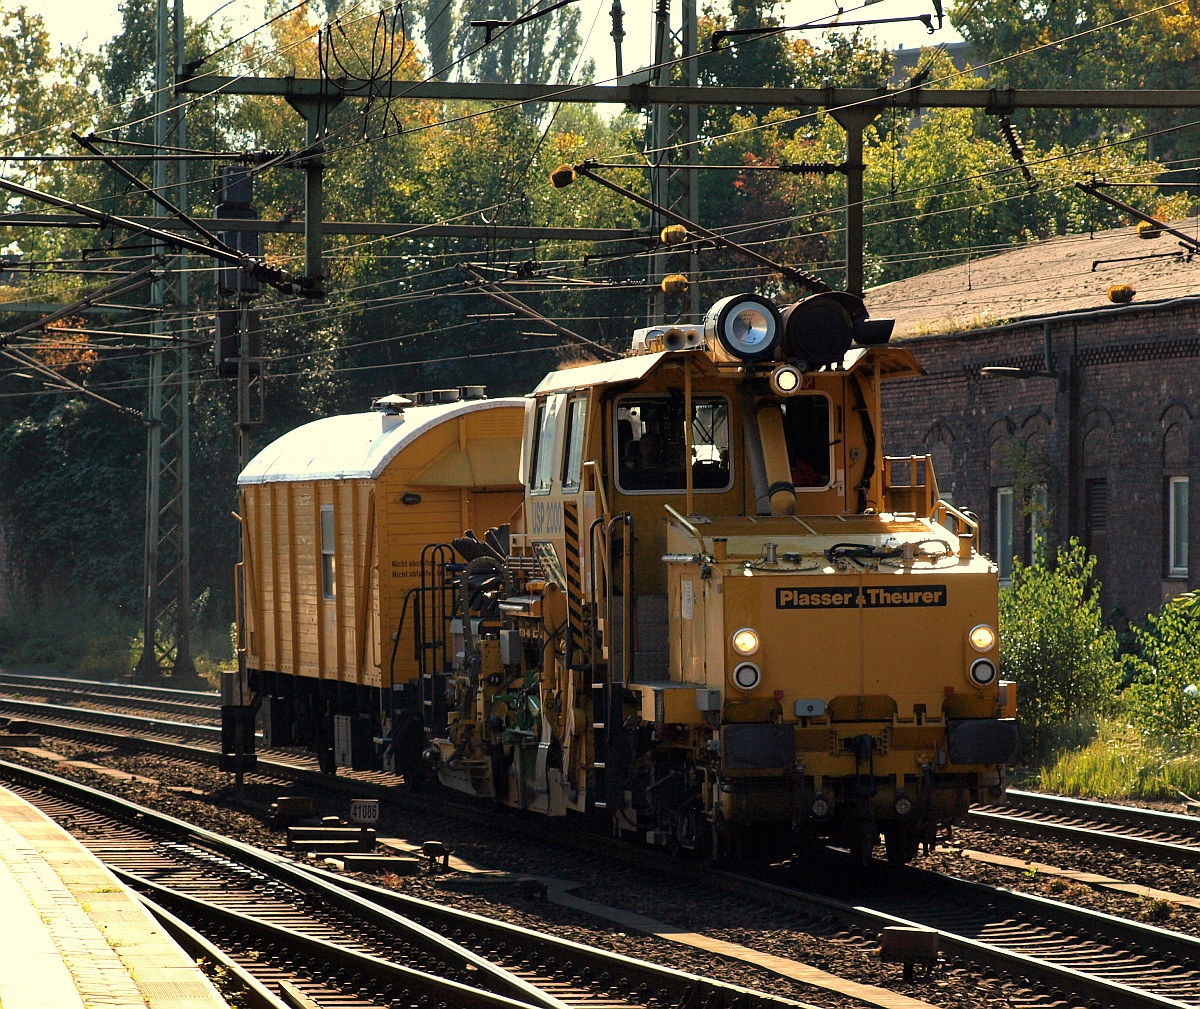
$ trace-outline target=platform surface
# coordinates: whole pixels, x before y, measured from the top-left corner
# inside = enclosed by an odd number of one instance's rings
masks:
[[[227,1003],[186,953],[171,939],[129,891],[92,854],[43,813],[0,786],[0,1009],[228,1009]]]

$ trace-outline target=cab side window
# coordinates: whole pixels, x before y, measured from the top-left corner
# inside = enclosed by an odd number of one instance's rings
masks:
[[[530,470],[530,491],[536,493],[546,493],[550,492],[554,466],[554,445],[558,414],[563,398],[563,394],[556,394],[538,402],[534,422],[532,464]]]
[[[564,457],[562,477],[562,486],[564,491],[577,490],[581,483],[587,401],[586,397],[581,396],[570,400],[567,408],[566,429],[564,440]]]
[[[827,488],[831,482],[832,435],[830,401],[825,395],[794,395],[783,400],[784,428],[792,474],[793,485],[799,490]]]

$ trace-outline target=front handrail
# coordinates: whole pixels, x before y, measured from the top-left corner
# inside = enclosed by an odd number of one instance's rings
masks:
[[[909,492],[911,502],[915,509],[917,502],[915,492],[924,489],[924,512],[921,517],[930,517],[941,497],[934,471],[932,456],[926,455],[884,456],[884,490],[885,494],[893,490]],[[906,465],[908,469],[908,482],[904,484],[893,483],[892,477],[893,471]],[[924,464],[924,481],[918,481],[918,466]]]
[[[964,528],[970,532],[969,541],[976,552],[980,552],[980,525],[978,521],[944,500],[939,499],[934,506],[934,519],[940,524],[945,525],[947,518],[953,518],[956,523],[955,533],[959,538],[961,544],[967,537],[963,533]]]

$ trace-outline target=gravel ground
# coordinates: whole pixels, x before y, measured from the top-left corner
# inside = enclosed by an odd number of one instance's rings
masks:
[[[381,836],[399,836],[415,842],[430,839],[444,840],[458,857],[482,868],[559,877],[575,882],[577,895],[644,914],[674,925],[818,967],[845,978],[894,990],[948,1009],[1051,1004],[1021,984],[962,963],[943,964],[932,978],[905,983],[900,966],[880,964],[877,938],[766,901],[737,897],[704,882],[704,866],[697,864],[692,882],[588,857],[498,830],[482,837],[478,827],[447,815],[384,807],[378,829]],[[209,767],[182,764],[167,756],[129,754],[74,741],[45,739],[46,748],[73,759],[87,760],[157,781],[126,781],[22,754],[16,760],[71,777],[217,831],[272,850],[285,851],[283,834],[265,824],[266,808],[278,795],[306,790],[248,776],[242,796],[235,796],[227,775]],[[486,897],[440,889],[434,877],[385,877],[385,884],[409,893],[651,961],[836,1009],[862,1003],[786,979],[756,967],[637,933],[618,932],[612,924],[555,904],[493,894]],[[318,802],[318,815],[345,815],[348,801],[340,795]],[[933,855],[928,865],[964,875],[959,856]]]

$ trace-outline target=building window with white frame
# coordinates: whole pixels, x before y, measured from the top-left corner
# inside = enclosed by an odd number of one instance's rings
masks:
[[[322,587],[324,599],[335,599],[336,589],[336,575],[335,532],[333,504],[321,505],[320,514],[320,519],[322,578]]]
[[[1007,583],[1011,578],[1014,555],[1014,528],[1013,524],[1014,502],[1013,488],[1009,486],[995,488],[995,511],[996,561],[999,571],[999,578],[1002,583]]]
[[[1031,566],[1037,564],[1045,552],[1046,546],[1045,542],[1049,534],[1049,504],[1048,489],[1045,484],[1037,484],[1030,489],[1027,503],[1029,543],[1029,562]],[[1042,551],[1038,547],[1038,542],[1042,540]]]
[[[1188,576],[1189,477],[1175,476],[1168,479],[1168,574],[1172,577],[1184,577]]]

